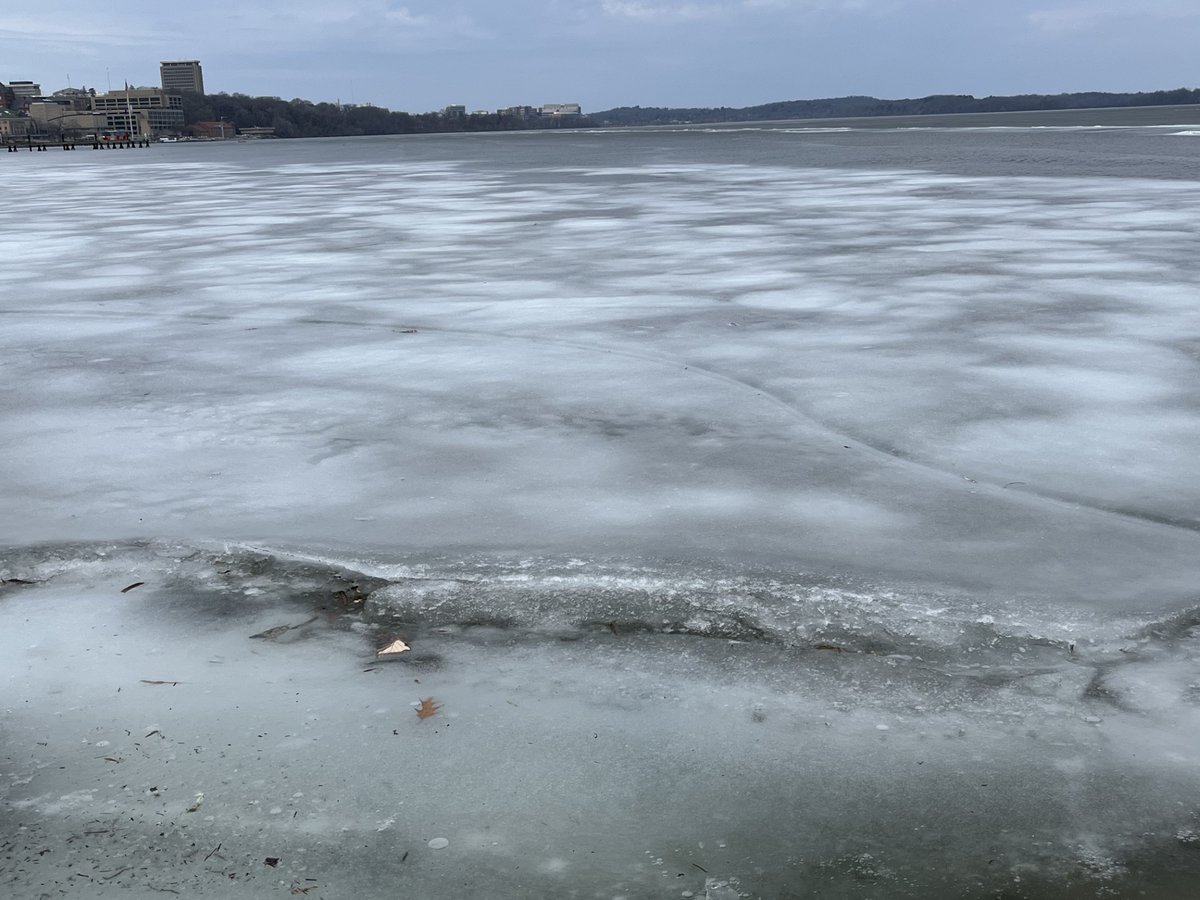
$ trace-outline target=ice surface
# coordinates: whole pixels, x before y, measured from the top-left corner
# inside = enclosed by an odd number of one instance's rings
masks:
[[[16,895],[158,896],[162,889],[258,897],[269,885],[336,896],[694,896],[879,896],[1072,895],[1142,883],[1169,896],[1199,864],[1179,835],[1197,830],[1195,623],[1200,554],[1195,226],[1200,188],[1163,164],[1157,177],[1127,177],[1191,145],[1159,135],[872,135],[757,131],[659,135],[555,135],[160,147],[120,154],[11,155],[8,203],[31,214],[0,219],[9,265],[0,269],[0,542],[12,546],[0,560],[0,876]],[[415,649],[400,662],[374,659],[376,641],[403,636]],[[408,704],[431,695],[443,711],[421,722]]]
[[[106,191],[83,206],[59,184],[100,164],[24,165],[13,203],[39,209],[31,230],[8,223],[15,265],[0,273],[4,291],[4,494],[13,505],[4,525],[8,542],[153,534],[280,540],[386,551],[446,547],[781,560],[810,570],[923,580],[939,586],[1154,604],[1194,590],[1198,421],[1195,411],[1195,257],[1189,250],[1199,192],[1193,185],[1144,180],[968,178],[927,173],[704,164],[570,167],[533,171],[483,159],[289,161],[289,150],[249,147],[199,163],[163,158],[175,148],[101,167]]]
[[[178,892],[241,897],[310,887],[317,896],[392,896],[398,887],[419,896],[575,897],[742,896],[994,896],[1092,896],[1107,886],[1157,886],[1173,897],[1173,879],[1194,871],[1193,848],[1177,836],[1200,824],[1196,642],[1180,622],[1164,621],[1103,647],[1032,638],[1026,626],[939,618],[898,596],[862,595],[824,585],[641,572],[616,575],[583,563],[456,566],[454,579],[434,564],[368,572],[238,548],[159,543],[28,550],[16,557],[0,605],[2,880],[9,897],[34,897],[63,890],[98,897]],[[413,648],[392,659],[373,652],[399,635]],[[441,708],[421,721],[412,706],[430,696]],[[923,616],[955,630],[955,647]],[[673,607],[691,607],[687,621],[670,622]]]

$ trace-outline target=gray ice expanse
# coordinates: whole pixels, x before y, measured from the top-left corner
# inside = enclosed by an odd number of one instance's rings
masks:
[[[492,135],[508,155],[488,156],[487,139],[176,148],[94,157],[13,155],[3,242],[10,264],[0,271],[5,516],[0,537],[8,543],[146,535],[280,541],[397,555],[450,548],[764,561],[790,568],[1095,603],[1162,605],[1195,593],[1199,486],[1197,233],[1200,187],[1191,181],[950,176],[929,172],[656,160],[652,147],[620,166],[622,135],[568,138]],[[529,143],[537,168],[522,166],[511,145]],[[1200,147],[1189,137],[1153,133],[1157,141]],[[718,143],[725,134],[675,136]]]
[[[1200,871],[1200,681],[1194,635],[1200,567],[1199,127],[850,134],[797,128],[273,142],[3,157],[8,214],[0,220],[0,510],[0,843],[0,881],[19,897],[160,895],[160,891],[447,897],[892,896],[1090,896],[1139,884],[1173,897]],[[375,645],[401,635],[415,646],[404,662],[373,666]],[[433,694],[444,708],[419,722],[408,703]],[[305,622],[276,640],[249,640],[267,627]]]

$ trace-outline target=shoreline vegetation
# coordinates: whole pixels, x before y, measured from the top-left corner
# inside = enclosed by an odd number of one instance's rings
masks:
[[[737,108],[621,107],[583,115],[545,115],[507,112],[465,113],[454,111],[411,113],[376,106],[318,103],[301,99],[283,100],[276,97],[252,97],[243,94],[183,95],[186,126],[202,122],[230,123],[237,129],[270,128],[276,137],[312,137],[531,130],[559,128],[589,128],[709,124],[772,121],[919,117],[981,113],[1007,113],[1174,106],[1200,104],[1200,89],[1179,89],[1132,93],[1085,92],[1048,95],[1035,94],[978,98],[970,95],[937,95],[914,99],[883,99],[857,96],[826,99],[784,101]]]

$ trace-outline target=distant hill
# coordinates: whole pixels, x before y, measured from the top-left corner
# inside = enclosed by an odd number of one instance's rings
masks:
[[[720,107],[708,108],[622,107],[590,114],[589,118],[595,125],[626,126],[855,117],[1000,112],[1194,104],[1200,104],[1200,89],[1179,89],[1140,93],[1112,93],[1096,92],[1043,95],[991,96],[980,99],[970,95],[937,95],[916,99],[889,100],[863,96],[776,102],[741,108]]]

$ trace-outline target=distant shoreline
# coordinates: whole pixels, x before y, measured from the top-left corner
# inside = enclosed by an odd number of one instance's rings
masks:
[[[1200,90],[1182,89],[1133,94],[1095,93],[980,98],[950,95],[894,100],[861,97],[785,101],[738,108],[700,108],[624,107],[582,114],[544,115],[531,108],[462,114],[458,109],[415,114],[378,107],[355,106],[235,94],[183,95],[183,108],[188,129],[202,123],[211,131],[217,124],[241,132],[251,129],[284,138],[401,134],[548,130],[591,128],[671,127],[764,122],[803,122],[809,127],[895,128],[939,126],[962,127],[968,123],[998,121],[1022,127],[1049,122],[1085,125],[1170,125],[1200,123]]]
[[[682,128],[731,128],[761,125],[789,125],[806,128],[900,129],[911,127],[1081,127],[1095,126],[1126,127],[1200,125],[1200,104],[1179,104],[1164,106],[1110,107],[1043,110],[842,117],[767,119],[752,121],[742,120],[717,122],[605,127],[632,127],[663,130]]]

